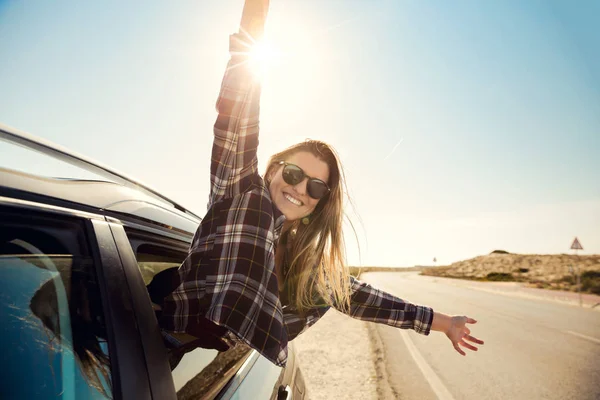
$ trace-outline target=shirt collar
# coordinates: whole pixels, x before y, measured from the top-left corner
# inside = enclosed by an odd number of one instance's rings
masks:
[[[276,240],[280,240],[279,239],[283,225],[286,220],[286,218],[284,214],[276,207],[274,203],[272,203],[273,205],[273,212],[275,223],[275,224],[274,232]]]
[[[280,236],[283,225],[286,220],[285,216],[276,206],[272,198],[266,181],[263,180],[265,190],[271,202],[273,211],[273,216],[275,223],[274,230],[274,234],[276,242],[278,241]]]

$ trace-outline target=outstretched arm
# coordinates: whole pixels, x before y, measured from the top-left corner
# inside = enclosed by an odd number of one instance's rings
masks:
[[[335,306],[339,310],[354,318],[367,321],[381,323],[404,329],[412,329],[421,334],[428,335],[432,327],[434,312],[430,307],[416,305],[401,299],[383,291],[375,288],[350,276],[350,283],[352,293],[350,299],[350,309]]]
[[[465,355],[461,347],[476,351],[477,349],[473,344],[482,345],[484,342],[470,335],[470,329],[466,327],[467,323],[471,324],[477,321],[464,316],[449,316],[439,312],[435,312],[432,308],[413,304],[350,277],[350,282],[352,291],[350,309],[341,311],[354,318],[373,322],[382,323],[392,326],[405,329],[412,329],[421,334],[428,335],[431,330],[444,332],[450,340],[458,353]]]
[[[260,82],[249,66],[249,55],[254,44],[262,38],[268,10],[268,0],[246,0],[238,34],[231,35],[229,49],[231,56],[225,72],[216,106],[218,114],[214,127],[214,139],[211,160],[211,181],[209,206],[224,198],[229,198],[245,191],[254,181],[258,173],[257,149],[258,145],[260,102]]]

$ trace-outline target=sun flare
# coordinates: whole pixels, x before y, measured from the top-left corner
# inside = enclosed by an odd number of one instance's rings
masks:
[[[265,77],[267,72],[279,63],[282,58],[282,53],[271,43],[265,40],[254,43],[250,52],[250,56],[249,60],[251,67],[255,73],[262,77]]]

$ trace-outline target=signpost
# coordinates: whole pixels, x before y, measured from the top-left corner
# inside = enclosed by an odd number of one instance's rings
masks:
[[[577,281],[577,288],[579,296],[579,302],[580,308],[582,305],[581,282],[581,276],[579,263],[577,263],[576,273]],[[575,251],[575,255],[577,255],[577,251],[579,250],[583,250],[583,248],[579,241],[577,237],[576,236],[571,246],[571,249]],[[573,272],[573,269],[571,265],[570,267],[570,271]]]

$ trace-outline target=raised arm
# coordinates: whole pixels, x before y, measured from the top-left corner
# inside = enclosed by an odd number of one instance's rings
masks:
[[[269,6],[269,0],[246,0],[244,5],[240,25],[240,31],[249,35],[257,41],[261,40],[263,36],[265,23]]]
[[[249,63],[249,54],[254,43],[262,38],[268,10],[268,0],[246,0],[241,20],[239,32],[230,36],[229,52],[231,56],[225,72],[216,106],[218,114],[214,127],[214,138],[211,161],[211,185],[209,206],[223,198],[232,197],[246,190],[258,175],[257,149],[258,145],[260,101],[260,83],[258,77],[251,71]]]

